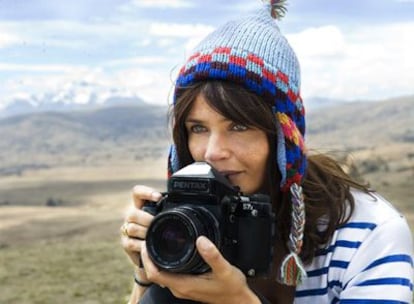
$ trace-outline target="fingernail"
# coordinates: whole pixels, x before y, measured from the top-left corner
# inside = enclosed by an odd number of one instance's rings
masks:
[[[151,200],[155,202],[158,202],[161,198],[161,194],[159,192],[155,192],[155,191],[151,193]]]
[[[206,237],[202,236],[198,238],[198,245],[200,249],[200,250],[207,251],[211,250],[211,249],[213,246],[212,242]]]

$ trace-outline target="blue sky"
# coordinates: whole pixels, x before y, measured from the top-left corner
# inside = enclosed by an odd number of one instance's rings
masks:
[[[19,97],[35,102],[67,100],[69,96],[73,102],[85,103],[93,99],[99,102],[112,95],[125,96],[139,96],[151,103],[166,104],[174,76],[190,50],[204,36],[226,20],[243,14],[261,5],[261,0],[202,0],[78,0],[64,1],[42,0],[0,0],[0,108]],[[279,25],[298,55],[302,71],[302,95],[304,99],[317,96],[338,99],[356,100],[363,99],[384,99],[396,96],[414,94],[414,0],[289,0],[288,13]]]

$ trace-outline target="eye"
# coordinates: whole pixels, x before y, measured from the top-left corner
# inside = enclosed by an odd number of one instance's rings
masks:
[[[201,133],[206,131],[208,129],[203,126],[199,124],[195,124],[188,127],[189,131],[189,132],[194,133]]]
[[[242,132],[240,131],[245,131],[249,129],[248,126],[242,124],[236,123],[234,123],[231,128],[233,131]]]

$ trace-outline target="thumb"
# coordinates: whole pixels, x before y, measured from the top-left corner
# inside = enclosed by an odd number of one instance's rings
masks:
[[[231,269],[231,265],[222,255],[219,251],[217,247],[208,238],[204,236],[200,236],[196,241],[196,246],[199,253],[203,259],[211,268],[213,273],[218,275],[222,274]]]

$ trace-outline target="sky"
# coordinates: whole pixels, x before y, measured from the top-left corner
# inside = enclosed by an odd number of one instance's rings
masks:
[[[34,103],[45,101],[55,102],[70,97],[72,102],[85,103],[93,99],[97,102],[114,95],[123,96],[138,96],[150,103],[167,105],[176,73],[193,47],[207,34],[228,20],[241,16],[263,4],[258,0],[75,0],[67,1],[45,0],[0,0],[0,109],[20,97]],[[288,13],[278,24],[295,51],[301,64],[302,84],[301,93],[306,105],[306,98],[317,97],[345,100],[380,100],[414,93],[414,0],[288,0]]]

